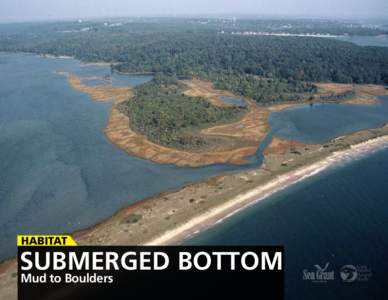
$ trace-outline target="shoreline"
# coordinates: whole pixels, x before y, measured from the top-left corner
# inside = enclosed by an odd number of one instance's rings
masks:
[[[153,201],[162,204],[167,198],[182,191],[165,193],[146,199],[122,209],[109,218],[94,226],[71,233],[78,245],[163,245],[179,243],[202,231],[206,230],[256,203],[265,199],[273,194],[307,178],[315,175],[328,168],[336,165],[344,160],[349,161],[353,159],[368,155],[383,148],[388,147],[388,125],[378,129],[360,131],[353,139],[355,144],[349,144],[349,147],[332,151],[331,154],[320,153],[320,158],[309,163],[308,156],[306,165],[278,174],[274,172],[269,172],[262,183],[254,186],[250,189],[242,184],[242,188],[238,188],[234,197],[197,214],[172,228],[165,230],[162,224],[158,224],[158,230],[162,232],[140,242],[126,242],[122,238],[121,225],[127,216],[145,209],[145,206],[152,206]],[[16,280],[17,262],[15,257],[0,262],[0,294],[8,299],[16,299]],[[181,189],[188,189],[192,196],[194,190],[203,189],[206,184],[218,185],[220,177],[208,179],[204,182],[190,185]],[[223,175],[221,179],[230,178],[234,180],[242,178],[241,174],[248,174],[243,172],[232,175]],[[262,168],[251,172],[263,175],[266,171]],[[136,231],[137,236],[143,237],[144,232]],[[104,234],[110,239],[104,241]],[[129,236],[128,231],[124,231],[125,236]],[[158,211],[157,215],[163,215],[163,206],[162,213]],[[135,227],[137,224],[130,223]],[[340,138],[336,138],[333,143]]]
[[[130,155],[155,162],[161,164],[173,164],[178,166],[197,167],[225,163],[240,165],[248,163],[247,158],[255,153],[260,143],[265,136],[268,130],[268,119],[269,111],[256,105],[255,103],[249,101],[249,109],[239,120],[224,124],[203,129],[200,131],[203,136],[211,138],[228,139],[233,142],[233,148],[226,143],[217,149],[212,150],[208,149],[196,152],[184,149],[171,148],[152,142],[145,136],[134,131],[129,125],[130,120],[127,115],[123,114],[118,108],[119,104],[128,100],[133,96],[133,88],[114,86],[110,84],[104,85],[90,86],[83,84],[82,78],[66,71],[57,71],[56,73],[67,78],[71,87],[76,90],[87,94],[96,101],[112,102],[112,106],[107,124],[104,131],[110,142],[126,152]],[[218,91],[214,90],[214,95],[217,95]]]
[[[336,152],[329,156],[310,165],[308,165],[275,177],[274,179],[263,185],[255,188],[219,206],[215,207],[206,213],[193,218],[175,229],[166,232],[145,244],[146,245],[165,245],[179,243],[191,237],[200,232],[208,229],[241,211],[269,197],[274,194],[308,178],[318,174],[327,169],[334,166],[340,162],[350,158],[358,158],[375,150],[381,149],[388,145],[388,136],[384,136],[366,141],[352,146],[348,149]]]
[[[353,134],[335,138],[324,145],[309,146],[315,156],[311,156],[304,152],[299,162],[297,157],[288,160],[290,153],[275,155],[270,152],[269,157],[276,156],[276,162],[266,158],[265,164],[259,169],[249,172],[239,172],[233,175],[222,175],[208,179],[203,182],[191,184],[187,187],[182,187],[177,191],[162,193],[150,199],[144,199],[133,205],[126,207],[113,215],[103,220],[99,224],[73,233],[80,245],[106,245],[121,244],[125,245],[136,244],[165,244],[178,242],[186,239],[199,231],[203,231],[246,208],[266,198],[274,193],[316,174],[329,167],[337,164],[339,159],[336,155],[341,154],[345,158],[353,155],[356,147],[356,156],[371,151],[388,142],[388,126],[385,130],[375,129],[376,134],[382,133],[384,137],[378,137],[373,134],[368,136],[368,132],[373,133],[373,129],[362,130],[361,140],[347,138]],[[0,263],[0,295],[4,295],[3,291],[12,288],[5,284],[15,284],[13,274],[16,265],[15,258],[11,258]],[[186,194],[191,191],[193,195],[185,199],[185,209],[191,210],[190,214],[181,214],[180,206],[175,213],[177,197],[172,195],[179,194],[181,190],[186,190]],[[150,209],[151,205],[155,213],[160,215],[151,220],[160,222],[156,228],[153,223],[147,228],[147,215],[142,213]],[[237,184],[228,187],[233,189],[222,198],[218,193],[213,191],[223,185],[225,191],[232,180]],[[133,224],[125,218],[131,215],[141,213],[143,218],[139,223]],[[171,198],[167,202],[171,219],[165,219],[166,211],[163,202],[165,198]],[[100,94],[94,100],[105,101],[106,95],[104,90],[95,90]],[[209,196],[204,205],[199,195],[204,192]],[[195,197],[195,202],[189,204],[187,200]],[[214,189],[202,188],[211,184]],[[256,180],[252,173],[260,173]],[[221,181],[226,177],[231,178],[230,181]],[[153,206],[154,202],[158,202],[161,206]],[[325,160],[328,165],[320,165]],[[329,150],[325,147],[332,143]],[[282,109],[281,103],[276,109]],[[285,161],[287,166],[282,168]],[[144,228],[150,231],[145,233]],[[343,138],[347,141],[342,143]],[[248,179],[254,181],[249,183]],[[120,92],[117,97],[121,97]],[[335,161],[330,161],[331,157]],[[244,177],[248,178],[240,181]],[[198,189],[202,193],[197,193]],[[291,179],[290,174],[294,175]]]
[[[284,166],[283,160],[289,157],[289,153],[283,149],[278,154],[276,149],[266,154],[263,165],[259,168],[248,171],[239,172],[215,176],[202,181],[184,186],[175,191],[163,192],[158,195],[144,199],[132,205],[123,208],[110,217],[91,227],[73,233],[77,242],[83,245],[116,244],[131,244],[148,245],[176,243],[186,239],[198,231],[202,231],[243,209],[273,194],[339,163],[342,161],[362,157],[382,148],[388,147],[388,123],[380,128],[362,130],[349,135],[335,138],[325,145],[309,145],[310,149],[301,158],[303,162],[291,159],[288,165]],[[177,203],[200,196],[199,207],[182,207],[183,210],[191,209],[191,214],[183,216],[178,214],[176,221],[173,225],[165,225],[163,216],[168,208],[168,216],[174,217],[176,210],[182,210]],[[148,219],[144,217],[141,224],[122,225],[124,220],[130,215],[146,212],[151,215],[153,210],[157,211],[158,218],[152,218],[148,221],[159,225],[155,228],[146,226]],[[210,204],[199,208],[203,202],[203,193],[213,200]],[[231,191],[214,192],[212,188],[219,189],[225,182]],[[304,143],[299,145],[291,142],[288,146],[305,147]],[[145,228],[150,231],[140,235],[140,230]],[[135,228],[132,235],[128,228]]]

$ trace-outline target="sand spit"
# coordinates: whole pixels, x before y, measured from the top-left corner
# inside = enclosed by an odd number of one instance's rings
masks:
[[[133,96],[133,92],[131,88],[127,87],[116,87],[109,84],[100,85],[94,86],[88,86],[81,81],[84,79],[68,72],[58,71],[57,74],[62,75],[68,78],[70,85],[75,89],[81,92],[88,94],[93,100],[106,102],[110,101],[116,104],[126,100]]]
[[[59,55],[43,54],[42,57],[50,59],[76,59],[73,56]]]
[[[349,160],[369,152],[374,149],[384,146],[388,146],[388,136],[384,136],[355,145],[346,150],[335,152],[327,158],[310,165],[300,168],[296,170],[279,176],[264,185],[257,187],[211,210],[188,221],[182,225],[174,229],[164,233],[158,237],[146,243],[146,245],[162,245],[176,243],[217,223],[245,208],[266,198],[271,195],[296,183],[316,174],[345,160]]]
[[[335,93],[342,93],[350,91],[354,91],[354,96],[347,100],[343,103],[352,104],[371,105],[379,103],[378,96],[388,95],[388,91],[383,85],[361,84],[349,84],[327,83],[317,83],[317,85],[320,90],[319,94],[324,96],[329,95]]]
[[[382,147],[388,146],[388,125],[381,128],[365,130],[335,139],[324,145],[314,145],[303,152],[305,145],[293,144],[297,151],[301,151],[302,155],[297,155],[290,151],[284,154],[269,153],[266,157],[265,164],[269,166],[270,171],[263,168],[244,172],[214,177],[200,183],[193,184],[171,193],[164,193],[158,196],[146,199],[121,210],[111,217],[97,225],[73,234],[79,245],[159,245],[178,243],[194,234],[220,222],[239,211],[271,195],[276,192],[332,166],[336,166],[344,161],[350,161]],[[16,259],[11,259],[0,264],[0,298],[9,299],[16,299],[17,268]],[[290,155],[294,157],[294,161],[285,167],[281,162]]]
[[[100,245],[141,244],[148,243],[166,232],[173,231],[199,216],[207,216],[209,212],[229,204],[247,193],[254,191],[256,196],[257,189],[266,186],[271,182],[277,181],[280,176],[292,178],[291,182],[304,177],[298,173],[302,169],[312,165],[306,171],[321,168],[316,163],[331,157],[336,158],[337,153],[349,155],[349,157],[360,156],[362,149],[366,152],[379,148],[386,138],[380,140],[380,136],[388,136],[388,125],[381,128],[365,130],[335,139],[323,145],[306,145],[298,143],[290,143],[288,150],[281,143],[281,151],[271,151],[265,155],[264,165],[260,168],[239,173],[220,175],[199,183],[195,183],[181,188],[176,192],[163,193],[157,196],[146,199],[119,211],[115,215],[99,224],[76,235],[77,241],[82,244],[89,245]],[[271,192],[275,187],[271,185],[272,189],[264,189],[262,193]],[[279,187],[283,185],[287,186],[288,182],[280,181]],[[332,165],[336,165],[340,159],[332,161]],[[361,149],[352,145],[362,145]],[[368,139],[372,142],[364,144]]]

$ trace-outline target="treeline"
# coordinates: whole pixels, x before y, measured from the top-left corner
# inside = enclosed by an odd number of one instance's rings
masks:
[[[198,132],[199,129],[209,127],[214,125],[228,122],[236,119],[244,113],[247,109],[236,107],[219,107],[212,105],[209,101],[204,98],[198,97],[190,97],[183,94],[184,88],[183,84],[177,81],[174,77],[161,75],[157,75],[153,80],[135,88],[135,96],[127,102],[120,104],[119,109],[129,116],[130,123],[130,127],[137,132],[147,136],[149,140],[165,146],[186,149],[194,149],[206,146],[206,140]]]
[[[310,99],[314,93],[318,92],[318,88],[313,84],[306,82],[274,78],[262,78],[251,75],[227,74],[220,74],[214,75],[211,78],[215,86],[218,89],[228,90],[233,92],[253,99],[262,104],[286,101],[301,101]]]
[[[130,31],[131,23],[115,29],[109,28],[84,32],[60,33],[51,31],[46,28],[39,33],[39,25],[26,32],[16,30],[8,35],[6,30],[0,30],[0,51],[27,51],[41,54],[64,55],[73,56],[81,60],[91,62],[100,61],[111,62],[113,71],[130,72],[160,73],[178,76],[192,76],[213,81],[218,88],[228,89],[261,102],[267,102],[304,99],[305,94],[314,92],[314,86],[305,82],[320,82],[388,84],[388,49],[381,47],[362,47],[349,43],[330,39],[298,37],[252,36],[241,36],[225,34],[218,34],[214,31],[177,30],[169,22],[159,25],[163,30],[157,28],[158,23],[145,24],[146,31],[140,30]],[[190,22],[198,24],[198,20],[185,20],[186,27],[190,28]],[[63,31],[65,25],[61,24],[56,26]],[[270,80],[263,80],[257,78],[270,78]]]
[[[336,93],[332,93],[328,95],[321,95],[319,96],[319,100],[325,102],[329,102],[331,101],[336,102],[341,101],[348,100],[355,96],[357,94],[353,91],[344,91],[346,92]]]
[[[83,33],[59,34],[33,38],[30,34],[24,40],[22,35],[0,37],[0,50],[13,51],[26,51],[56,55],[69,55],[85,61],[95,61],[118,62],[114,67],[117,71],[132,72],[158,72],[169,74],[198,76],[204,78],[214,73],[227,72],[302,81],[329,81],[345,83],[388,83],[388,49],[380,47],[361,47],[345,42],[328,39],[293,37],[253,36],[255,37],[224,35],[213,33],[193,33],[175,32],[153,33],[99,32],[87,32]]]
[[[313,38],[264,36],[254,37],[200,34],[187,35],[159,36],[149,44],[128,49],[126,58],[117,56],[121,64],[114,67],[121,71],[134,72],[158,72],[205,77],[212,73],[229,72],[290,80],[309,81],[329,81],[345,83],[388,83],[388,49],[375,47],[360,47],[349,43],[327,39]]]

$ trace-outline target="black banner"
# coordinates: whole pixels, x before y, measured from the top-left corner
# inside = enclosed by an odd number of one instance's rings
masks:
[[[239,299],[283,299],[284,289],[284,274],[283,270],[284,260],[282,247],[262,247],[250,246],[214,247],[178,246],[156,247],[94,246],[79,246],[75,247],[18,247],[18,300],[69,299],[129,299],[135,297],[139,299],[148,299],[153,296],[162,299],[183,299],[187,296],[200,298],[209,297],[235,297]]]

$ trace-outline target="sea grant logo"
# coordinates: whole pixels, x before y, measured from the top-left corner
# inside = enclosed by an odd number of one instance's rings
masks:
[[[367,282],[371,278],[372,274],[371,268],[367,266],[363,265],[355,265],[347,264],[338,269],[338,275],[337,280],[338,280],[344,283],[363,282]],[[310,281],[316,283],[327,283],[328,281],[332,281],[336,280],[334,272],[330,267],[330,263],[328,262],[323,266],[316,264],[314,265],[315,269],[311,270],[305,269],[303,271],[303,280]]]
[[[315,269],[315,270],[311,271],[306,269],[303,270],[303,280],[307,280],[318,283],[325,283],[327,282],[335,279],[334,273],[333,269],[329,271],[329,262],[327,262],[322,268],[319,264],[314,265]]]
[[[354,282],[365,282],[369,280],[369,279],[372,275],[371,269],[364,265],[356,265],[358,266],[350,265],[345,265],[339,270],[340,278],[341,278],[343,282],[349,283]]]
[[[358,273],[356,267],[352,265],[346,265],[342,267],[340,271],[340,276],[343,282],[352,282],[356,280],[358,275]]]
[[[190,291],[190,295],[199,298],[203,295],[203,291],[216,298],[220,295],[247,298],[257,291],[257,284],[260,283],[260,291],[266,294],[271,294],[271,299],[278,300],[284,299],[283,247],[235,246],[220,246],[216,247],[198,246],[165,246],[161,247],[145,246],[106,246],[44,247],[18,246],[18,295],[20,300],[63,299],[77,300],[82,299],[125,299],[130,294],[132,298],[151,299],[182,299],[182,290]],[[171,289],[167,282],[173,282],[179,288]],[[193,282],[202,288],[193,289]]]

